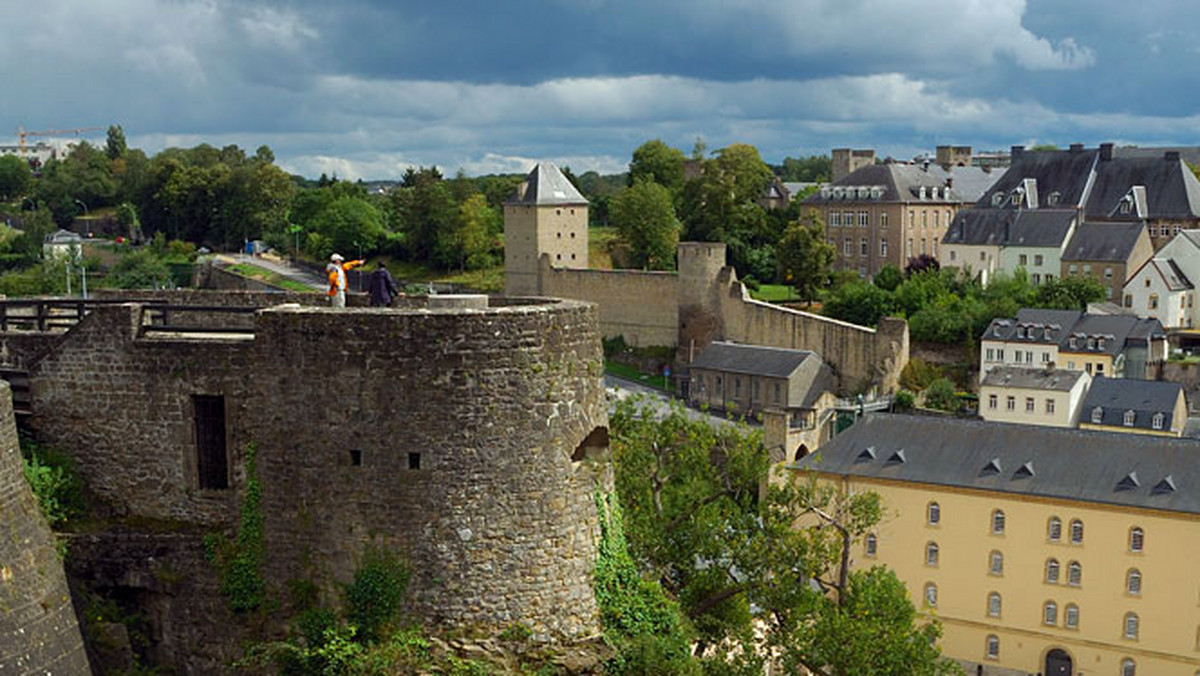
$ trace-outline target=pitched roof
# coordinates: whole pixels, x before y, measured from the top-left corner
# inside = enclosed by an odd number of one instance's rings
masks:
[[[974,202],[999,175],[976,167],[955,167],[948,171],[935,164],[919,165],[896,163],[883,163],[864,166],[819,190],[806,198],[804,202],[810,204],[869,201],[878,202],[942,202],[967,203]],[[938,197],[933,196],[933,189],[938,189]],[[926,196],[922,200],[922,187]],[[952,185],[947,189],[948,179]]]
[[[543,163],[536,165],[504,204],[509,205],[587,205],[588,201],[553,163]]]
[[[943,239],[943,243],[950,244],[1038,247],[1061,247],[1078,215],[1074,209],[1050,209],[1020,210],[977,207],[960,211],[956,214]]]
[[[1082,371],[1039,368],[1031,368],[1008,366],[1000,366],[992,369],[986,373],[981,383],[982,386],[1005,387],[1051,391],[1070,391],[1084,375]]]
[[[1087,194],[1091,172],[1098,159],[1098,149],[1070,151],[1024,151],[980,199],[977,204],[981,207],[992,206],[992,195],[1001,194],[1006,200],[1013,190],[1023,185],[1026,179],[1035,179],[1040,204],[1048,207],[1069,208],[1082,206]],[[1051,204],[1051,193],[1058,193],[1057,203]]]
[[[1161,338],[1166,336],[1161,324],[1157,319],[1125,315],[1110,315],[1083,313],[1078,311],[1023,308],[1017,312],[1017,318],[994,318],[980,339],[1035,344],[1056,344],[1061,351],[1075,353],[1101,353],[1115,356],[1125,350],[1129,343],[1144,343],[1150,338]],[[1070,342],[1073,337],[1077,341],[1074,347]]]
[[[1063,253],[1061,261],[1098,261],[1127,262],[1146,226],[1142,221],[1136,222],[1107,222],[1103,223],[1085,222],[1079,225]]]
[[[1183,392],[1182,385],[1174,382],[1131,379],[1115,379],[1100,376],[1094,379],[1083,401],[1081,422],[1095,422],[1094,415],[1097,408],[1101,410],[1101,421],[1095,424],[1117,427],[1130,427],[1124,423],[1125,414],[1129,411],[1136,413],[1132,427],[1142,429],[1153,429],[1152,419],[1155,414],[1164,414],[1164,419],[1160,429],[1170,429],[1175,405]]]
[[[804,395],[798,405],[803,408],[811,407],[822,393],[836,391],[836,379],[831,368],[811,351],[732,343],[717,341],[706,347],[690,364],[690,370],[701,369],[757,376],[783,378],[796,377],[799,384],[804,390]]]
[[[1195,218],[1200,216],[1200,183],[1182,160],[1177,157],[1166,160],[1160,150],[1156,157],[1122,157],[1118,154],[1113,160],[1097,162],[1095,181],[1085,208],[1085,218],[1119,217],[1118,205],[1134,186],[1143,186],[1145,190],[1147,217],[1152,219],[1169,218]]]
[[[1142,436],[1133,444],[1127,435],[1106,432],[906,415],[869,414],[822,446],[821,452],[804,457],[791,466],[838,475],[961,488],[1200,514],[1200,442],[1188,439]],[[888,459],[902,450],[905,461],[888,463]],[[999,471],[984,471],[992,462]],[[1027,466],[1029,471],[1018,475],[1017,470]]]
[[[1146,262],[1135,274],[1130,276],[1131,280],[1144,270],[1158,275],[1163,281],[1168,291],[1180,291],[1194,289],[1193,285],[1173,259],[1169,258],[1154,257]]]

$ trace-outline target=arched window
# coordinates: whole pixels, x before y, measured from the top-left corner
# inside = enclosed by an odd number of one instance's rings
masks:
[[[1073,629],[1078,628],[1079,618],[1079,608],[1074,604],[1068,604],[1064,610],[1064,626]]]
[[[1126,584],[1127,593],[1134,595],[1140,595],[1141,591],[1141,574],[1139,570],[1135,568],[1127,571]]]
[[[1003,534],[1005,531],[1005,513],[1001,510],[998,509],[993,511],[992,516],[992,523],[991,528],[993,534]]]
[[[1045,581],[1049,583],[1058,583],[1059,579],[1059,573],[1060,569],[1059,562],[1055,559],[1052,558],[1047,560],[1045,571]]]
[[[1001,617],[1002,602],[1000,594],[996,592],[991,592],[988,596],[987,614],[991,617]]]
[[[988,635],[986,642],[986,657],[989,659],[998,659],[999,655],[1000,642],[998,636],[994,635]]]
[[[930,607],[936,607],[938,599],[937,585],[931,582],[925,584],[924,595],[926,605]]]
[[[1137,614],[1130,612],[1125,615],[1124,620],[1124,636],[1128,639],[1137,639],[1139,634],[1139,619]]]
[[[1071,561],[1068,566],[1068,584],[1072,586],[1079,586],[1081,583],[1082,568],[1080,563],[1076,561]]]
[[[1062,521],[1056,516],[1052,516],[1048,519],[1047,526],[1047,536],[1050,541],[1060,541],[1062,534]]]
[[[870,532],[865,539],[865,552],[867,557],[875,557],[877,553],[877,536]]]
[[[1076,519],[1071,521],[1070,526],[1070,539],[1073,544],[1082,544],[1083,540],[1083,533],[1084,533],[1082,521]]]
[[[1055,602],[1051,601],[1047,601],[1044,605],[1043,610],[1043,623],[1047,625],[1057,625],[1057,606]]]
[[[994,550],[990,553],[989,562],[989,572],[993,575],[1003,575],[1003,555],[1000,551]]]
[[[1130,529],[1129,540],[1129,550],[1132,552],[1142,552],[1144,543],[1144,534],[1141,528],[1136,526]]]
[[[939,558],[939,549],[937,543],[933,542],[928,542],[926,548],[926,565],[931,566],[937,566]]]
[[[930,502],[927,507],[927,521],[929,525],[938,525],[940,522],[940,505],[936,502]]]
[[[1136,676],[1136,663],[1130,658],[1125,658],[1121,664],[1121,676]]]

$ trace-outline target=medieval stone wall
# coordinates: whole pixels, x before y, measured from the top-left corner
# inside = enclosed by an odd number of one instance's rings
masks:
[[[57,552],[54,538],[24,477],[9,388],[0,382],[0,674],[77,676],[90,673],[61,561]]]
[[[484,309],[342,310],[283,306],[255,314],[253,337],[152,336],[141,331],[141,307],[135,304],[98,307],[30,370],[34,414],[29,422],[42,439],[74,454],[91,488],[128,514],[213,526],[232,525],[237,515],[245,447],[256,443],[266,525],[268,579],[278,586],[291,579],[313,579],[331,591],[349,578],[370,541],[402,551],[412,561],[411,603],[416,615],[432,622],[502,628],[521,621],[545,637],[577,636],[598,631],[598,614],[591,586],[598,526],[593,497],[595,481],[608,485],[607,465],[580,460],[576,451],[592,431],[607,424],[598,323],[594,306],[569,301],[513,302]],[[223,395],[231,490],[199,489],[194,395]]]
[[[659,272],[565,269],[552,267],[548,257],[543,256],[540,263],[540,294],[549,297],[574,299],[595,303],[599,306],[600,330],[606,339],[622,335],[628,344],[636,346],[667,346],[676,345],[678,334],[679,303],[679,278],[675,273]]]

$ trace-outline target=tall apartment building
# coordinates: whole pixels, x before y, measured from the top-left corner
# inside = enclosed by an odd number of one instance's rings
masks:
[[[858,272],[863,277],[873,276],[888,263],[902,269],[910,259],[922,255],[939,256],[939,244],[958,209],[975,202],[997,176],[978,168],[955,167],[948,171],[935,164],[884,163],[865,166],[821,188],[803,201],[806,211],[819,215],[823,219],[827,240],[836,250],[835,268]]]
[[[881,496],[886,518],[852,548],[852,564],[856,569],[886,564],[905,583],[916,607],[943,624],[942,650],[973,674],[1013,676],[1019,674],[1114,676],[1196,676],[1200,671],[1200,579],[1191,543],[1200,538],[1200,463],[1195,462],[1200,446],[1195,440],[1145,436],[1132,445],[1127,435],[1057,428],[911,416],[869,415],[791,467],[809,473],[847,493],[873,491]]]

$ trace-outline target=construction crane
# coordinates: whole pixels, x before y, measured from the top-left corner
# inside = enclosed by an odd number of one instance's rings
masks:
[[[24,158],[26,151],[26,136],[59,136],[72,134],[77,136],[82,133],[101,130],[104,127],[96,126],[59,130],[55,129],[35,131],[26,131],[22,125],[16,135],[19,137],[19,152],[21,157]]]

